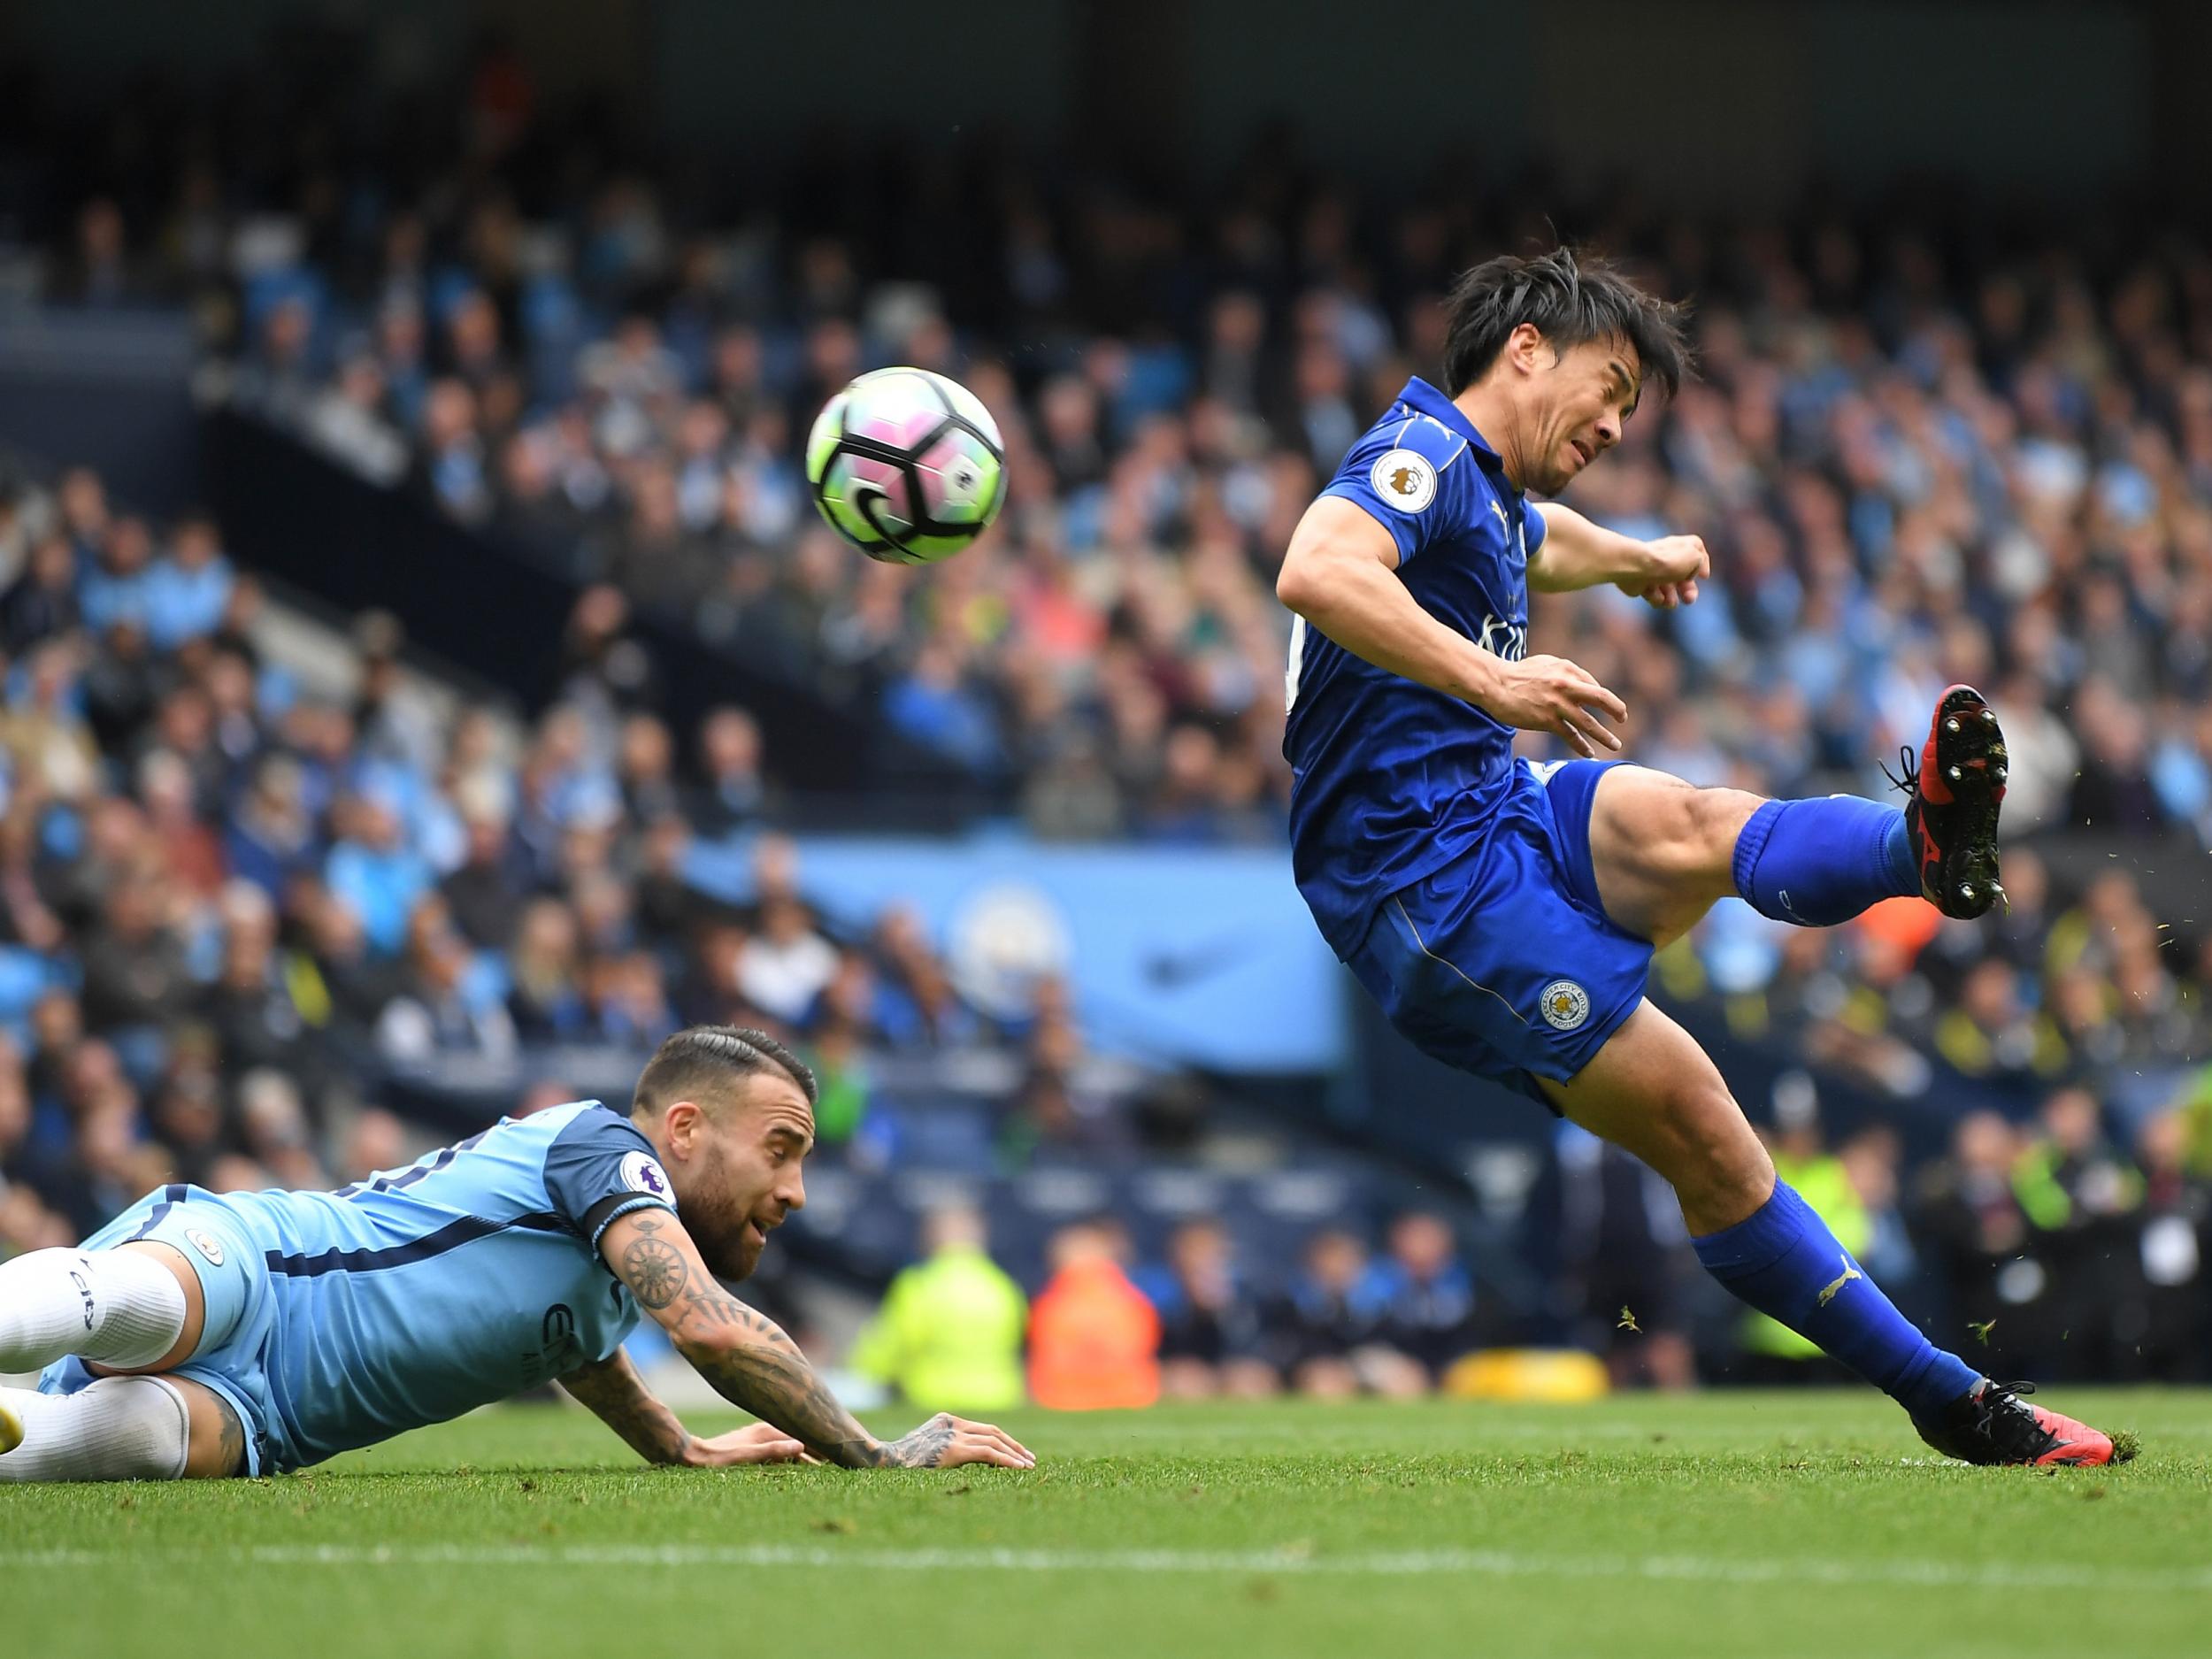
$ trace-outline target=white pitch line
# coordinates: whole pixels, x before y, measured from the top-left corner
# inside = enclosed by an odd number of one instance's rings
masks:
[[[1561,1555],[1462,1549],[1327,1555],[1289,1550],[1225,1551],[807,1547],[769,1545],[526,1545],[265,1546],[222,1553],[240,1564],[293,1567],[789,1567],[888,1571],[1067,1572],[1208,1575],[1454,1576],[1510,1578],[1683,1580],[1745,1585],[1870,1585],[1947,1588],[2022,1588],[2212,1592],[2212,1566],[2169,1569],[1960,1563],[1907,1559],[1730,1558],[1679,1555]],[[138,1549],[109,1551],[60,1549],[21,1552],[10,1559],[14,1566],[143,1566],[151,1555],[205,1562],[203,1552]]]

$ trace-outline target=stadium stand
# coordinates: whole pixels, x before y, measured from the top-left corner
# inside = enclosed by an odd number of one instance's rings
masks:
[[[1521,1200],[1480,1206],[1432,1158],[1360,1149],[1093,1049],[1058,984],[1016,1017],[977,1008],[903,912],[835,923],[809,902],[802,821],[760,703],[669,711],[654,686],[684,641],[741,646],[780,696],[827,695],[949,767],[1040,839],[1274,847],[1282,835],[1280,548],[1318,480],[1404,377],[1437,356],[1431,299],[1470,258],[1540,233],[1514,197],[1470,187],[1371,203],[1271,154],[1205,208],[1033,158],[979,150],[950,172],[867,169],[726,188],[550,127],[475,150],[378,127],[271,168],[250,165],[264,123],[312,134],[319,87],[299,74],[231,112],[152,102],[132,140],[180,158],[160,188],[119,196],[101,162],[123,139],[87,111],[55,118],[40,302],[59,311],[187,306],[204,325],[210,403],[532,560],[569,603],[564,672],[533,707],[426,718],[403,637],[386,618],[357,626],[343,680],[306,693],[265,647],[263,591],[205,518],[150,526],[84,471],[19,478],[0,504],[6,798],[0,833],[0,1248],[65,1240],[159,1181],[345,1181],[487,1111],[625,1089],[637,1054],[682,1021],[742,1017],[799,1033],[826,1077],[825,1159],[795,1248],[872,1284],[913,1259],[920,1217],[949,1200],[983,1204],[996,1257],[1036,1292],[1059,1232],[1113,1215],[1164,1317],[1168,1364],[1248,1360],[1320,1392],[1427,1386],[1477,1340],[1569,1340],[1610,1356],[1621,1378],[1676,1384],[1735,1366],[1745,1334],[1708,1302],[1634,1172],[1564,1139]],[[1969,927],[1907,903],[1828,933],[1791,932],[1731,905],[1659,962],[1658,995],[1766,1087],[1746,1097],[1858,1205],[1884,1281],[1936,1318],[1999,1305],[2001,1363],[2040,1375],[2208,1375],[2203,1257],[2212,1240],[2212,931],[2169,860],[2212,832],[2212,257],[2152,225],[2118,226],[2093,258],[1908,207],[1705,226],[1601,201],[1580,227],[1697,301],[1704,380],[1643,417],[1574,504],[1627,530],[1699,529],[1716,572],[1699,605],[1662,618],[1611,595],[1540,603],[1534,626],[1630,702],[1630,751],[1688,779],[1778,794],[1871,793],[1947,678],[1989,685],[2013,737],[2007,917]],[[1009,441],[1015,490],[1001,532],[923,582],[857,557],[812,519],[795,446],[820,398],[858,369],[896,360],[955,372],[991,404]],[[1197,1216],[1225,1228],[1241,1287],[1194,1322],[1194,1247],[1170,1241]],[[709,903],[681,878],[687,843],[749,847],[750,896]],[[1199,1089],[1194,1150],[1146,1108],[1167,1087]],[[885,196],[929,201],[964,227],[879,211]],[[1601,1267],[1629,1248],[1652,1263],[1629,1283]],[[1672,1346],[1624,1344],[1616,1309]]]

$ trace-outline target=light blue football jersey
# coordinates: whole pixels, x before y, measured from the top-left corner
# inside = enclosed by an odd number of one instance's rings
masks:
[[[636,1325],[641,1310],[597,1253],[598,1238],[616,1217],[644,1207],[676,1209],[667,1177],[648,1141],[626,1117],[588,1101],[508,1120],[417,1162],[332,1193],[278,1191],[217,1194],[184,1186],[163,1188],[87,1242],[97,1248],[130,1238],[155,1238],[198,1253],[212,1322],[220,1308],[234,1329],[196,1352],[177,1374],[205,1380],[263,1421],[248,1425],[260,1473],[299,1467],[506,1398],[611,1354]],[[68,1361],[41,1386],[65,1392],[89,1379]]]

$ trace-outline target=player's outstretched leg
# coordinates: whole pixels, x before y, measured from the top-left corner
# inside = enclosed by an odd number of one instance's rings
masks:
[[[1886,896],[1920,895],[1954,918],[1978,918],[2001,897],[1996,836],[2007,773],[2007,750],[1995,712],[1975,688],[1954,684],[1939,700],[1919,757],[1903,752],[1903,776],[1893,780],[1909,798],[1903,811],[1850,796],[1765,803],[1748,818],[1735,847],[1732,872],[1739,894],[1766,915],[1801,925],[1828,926],[1849,919]]]
[[[52,1395],[0,1387],[0,1481],[97,1481],[183,1479],[191,1444],[191,1416],[182,1384],[159,1376],[103,1378],[74,1394]]]
[[[0,1372],[33,1372],[71,1355],[124,1371],[156,1367],[179,1346],[190,1314],[185,1282],[152,1248],[120,1248],[96,1250],[58,1248],[36,1249],[0,1264]]]
[[[1838,925],[1890,897],[1920,895],[1953,917],[1978,917],[2001,897],[1996,835],[2008,759],[1996,715],[1972,687],[1954,685],[1941,697],[1918,759],[1907,751],[1901,786],[1910,798],[1903,810],[1847,795],[1774,802],[1728,789],[1700,789],[1665,774],[1621,764],[1606,769],[1589,808],[1588,843],[1595,889],[1609,917],[1631,932],[1663,946],[1689,930],[1716,900],[1733,895],[1772,918],[1807,927]]]
[[[2004,735],[1993,711],[1971,686],[1951,686],[1939,701],[1919,757],[1905,754],[1905,810],[1843,794],[1800,801],[1764,801],[1738,790],[1704,790],[1640,765],[1605,764],[1593,787],[1574,778],[1578,765],[1564,767],[1549,787],[1565,826],[1583,820],[1562,804],[1562,778],[1582,783],[1588,832],[1588,878],[1609,919],[1659,946],[1687,934],[1718,898],[1740,897],[1762,915],[1801,927],[1834,927],[1889,898],[1925,898],[1947,916],[1981,916],[2005,895],[1998,880],[1998,813],[2004,803]]]
[[[1991,1383],[1957,1356],[1937,1348],[1897,1310],[1793,1189],[1776,1179],[1770,1160],[1710,1059],[1678,1025],[1647,1002],[1641,1004],[1574,1079],[1545,1087],[1567,1117],[1639,1156],[1675,1187],[1700,1261],[1732,1294],[1802,1335],[1898,1401],[1932,1446],[1972,1463],[2107,1463],[2115,1454],[2109,1439],[2068,1418],[2026,1405],[2013,1389]]]

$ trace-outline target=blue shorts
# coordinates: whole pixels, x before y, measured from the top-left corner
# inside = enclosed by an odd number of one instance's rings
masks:
[[[1494,814],[1486,841],[1385,899],[1348,965],[1399,1032],[1425,1053],[1450,1066],[1509,1085],[1549,1106],[1537,1079],[1567,1081],[1581,1071],[1643,998],[1654,946],[1609,920],[1599,900],[1589,846],[1588,821],[1597,782],[1612,762],[1577,761],[1538,766],[1517,760],[1512,785]]]
[[[259,1475],[297,1467],[301,1460],[291,1452],[264,1362],[276,1313],[263,1247],[253,1242],[243,1223],[217,1195],[197,1187],[174,1183],[146,1196],[83,1242],[84,1249],[102,1249],[143,1240],[165,1244],[178,1251],[199,1276],[206,1310],[201,1340],[187,1360],[164,1374],[204,1385],[222,1398],[238,1417],[247,1444],[247,1475]],[[72,1394],[98,1379],[81,1360],[71,1356],[47,1367],[38,1380],[40,1393]]]

